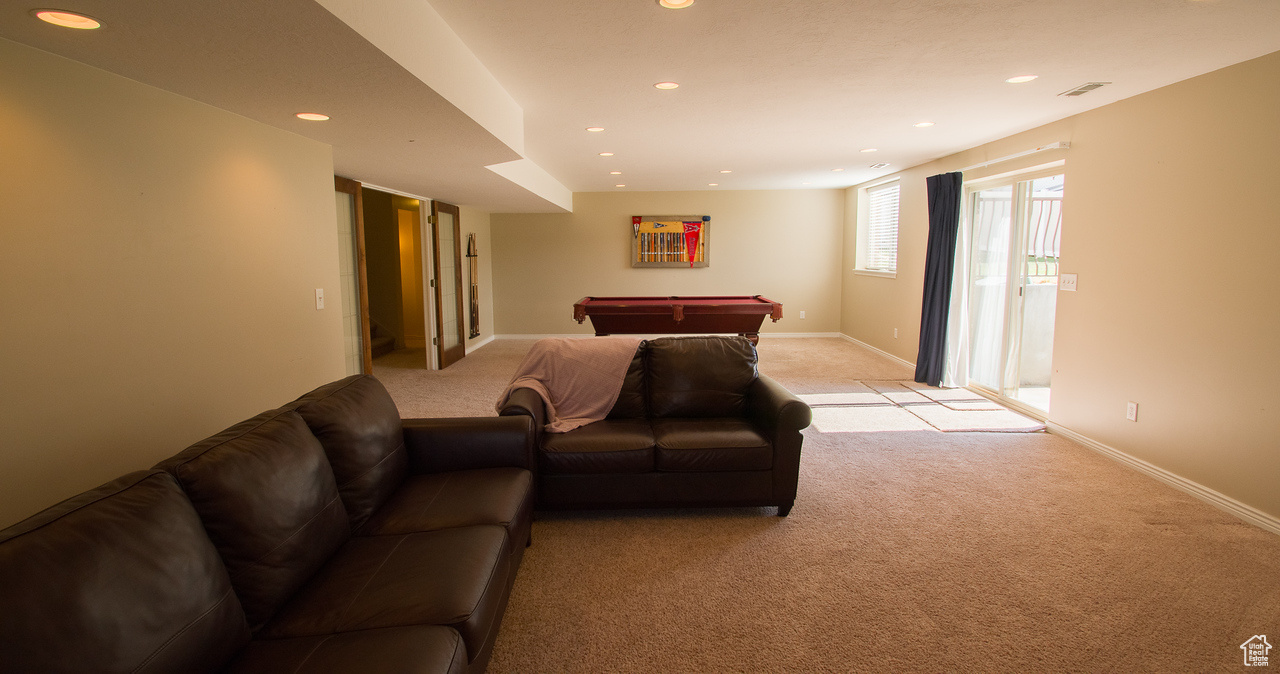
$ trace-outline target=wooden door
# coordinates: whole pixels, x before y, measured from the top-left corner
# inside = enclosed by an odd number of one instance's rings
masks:
[[[435,339],[438,365],[442,369],[465,357],[465,325],[463,307],[460,222],[457,206],[433,200],[431,207],[434,263],[433,270],[433,285],[435,290],[436,320],[436,332]]]
[[[342,282],[342,301],[344,317],[344,339],[348,350],[354,349],[358,351],[358,364],[348,362],[347,374],[372,373],[372,359],[362,196],[361,183],[347,178],[335,176],[335,192],[342,196],[338,200],[339,230],[341,255],[340,274]],[[348,325],[348,320],[354,320],[357,325]]]

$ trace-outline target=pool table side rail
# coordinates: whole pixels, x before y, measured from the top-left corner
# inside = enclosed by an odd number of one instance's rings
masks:
[[[651,297],[584,297],[574,304],[574,319],[581,324],[590,316],[617,316],[628,315],[669,316],[677,323],[683,321],[686,315],[724,315],[747,314],[769,316],[774,323],[783,318],[782,305],[759,295],[749,296],[685,296]]]

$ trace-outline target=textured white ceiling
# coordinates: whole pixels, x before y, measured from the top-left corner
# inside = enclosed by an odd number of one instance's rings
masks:
[[[487,169],[486,165],[521,159],[516,152],[312,0],[224,0],[160,5],[150,0],[72,0],[59,6],[101,18],[107,27],[99,31],[75,31],[53,27],[30,18],[27,7],[11,2],[0,4],[0,35],[332,145],[336,173],[383,187],[460,204],[479,205],[497,211],[560,210]],[[293,117],[300,111],[320,111],[332,117],[327,123],[304,122]]]
[[[1231,64],[1280,50],[1280,3],[1273,0],[800,0],[698,0],[688,9],[666,10],[652,0],[542,0],[537,3],[489,0],[431,0],[439,13],[525,109],[527,155],[575,191],[612,190],[617,178],[607,171],[621,170],[628,190],[706,189],[714,181],[724,190],[850,185]],[[1091,80],[1115,83],[1077,99],[1056,94]],[[1039,80],[1014,86],[1003,80],[1020,74],[1039,74]],[[661,92],[650,85],[667,79],[681,83],[679,90]],[[912,127],[922,119],[937,122],[928,130]],[[607,127],[602,134],[586,134],[589,124]],[[880,160],[892,165],[879,172],[867,168]],[[616,153],[606,160],[595,155],[602,150]]]
[[[524,111],[524,156],[572,191],[659,190],[778,189],[851,185],[1215,69],[1280,50],[1280,0],[794,0],[699,0],[688,10],[666,10],[649,0],[431,0],[431,5]],[[109,28],[89,33],[52,28],[30,18],[26,4],[0,5],[0,36],[79,60],[333,145],[337,172],[385,187],[500,212],[560,210],[483,166],[520,160],[522,155],[312,0],[229,0],[157,4],[148,0],[70,0],[59,6],[103,18]],[[1115,83],[1077,99],[1056,94],[1090,80]],[[301,123],[291,115],[308,108],[334,116],[325,124]],[[394,11],[378,17],[378,0],[362,5],[375,20],[397,21]],[[1007,77],[1031,73],[1041,77],[1026,85],[1004,84]],[[668,79],[682,84],[674,91],[658,91],[650,85]],[[926,130],[911,126],[922,119],[937,122]],[[891,164],[878,172],[867,167],[877,161]],[[593,125],[607,127],[602,134],[583,131]]]

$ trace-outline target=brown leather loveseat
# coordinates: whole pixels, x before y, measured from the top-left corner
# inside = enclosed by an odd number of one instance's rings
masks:
[[[132,473],[57,505],[0,532],[0,672],[479,672],[485,669],[530,531],[532,512],[532,430],[526,418],[402,419],[384,388],[371,376],[353,376],[317,389],[289,405],[257,415],[195,445],[147,470]]]
[[[538,509],[703,506],[777,506],[780,517],[788,514],[795,501],[803,430],[812,420],[809,407],[771,378],[758,374],[756,347],[743,337],[702,336],[661,338],[641,342],[630,365],[619,397],[607,418],[564,433],[545,433],[546,411],[543,401],[531,388],[516,389],[499,414],[532,417],[537,436]]]

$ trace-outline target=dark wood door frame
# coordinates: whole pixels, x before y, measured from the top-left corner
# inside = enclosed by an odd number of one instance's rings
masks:
[[[431,204],[432,243],[434,262],[433,274],[435,290],[436,345],[438,367],[442,369],[465,357],[466,340],[462,298],[462,280],[461,261],[462,257],[459,210],[457,206],[433,200]],[[453,256],[453,271],[455,286],[455,305],[447,308],[442,305],[443,295],[440,274],[441,265],[440,234],[441,225],[439,216],[441,212],[451,214],[453,223],[453,243],[452,250],[443,252]],[[444,346],[444,314],[446,310],[454,312],[456,317],[458,344],[453,348],[446,350]]]
[[[365,239],[361,183],[352,179],[334,176],[335,191],[354,195],[354,218],[356,237],[356,258],[362,357],[362,369],[365,374],[371,374],[373,370],[371,346],[371,337],[367,283]]]

